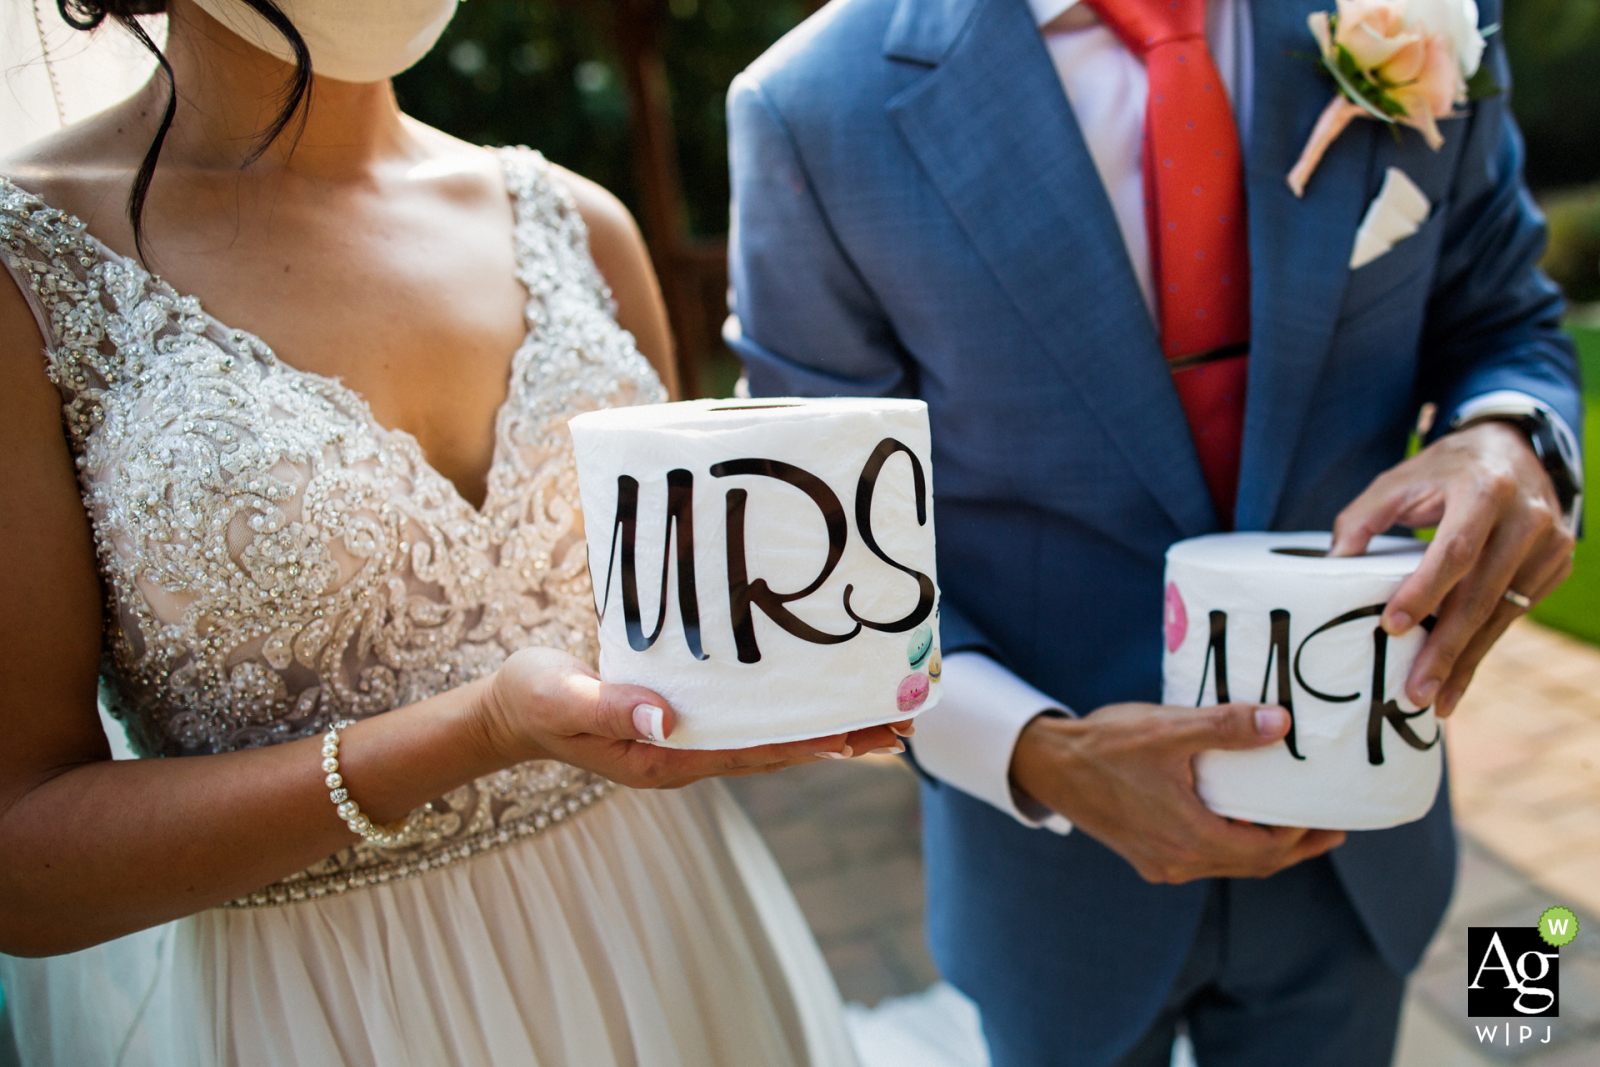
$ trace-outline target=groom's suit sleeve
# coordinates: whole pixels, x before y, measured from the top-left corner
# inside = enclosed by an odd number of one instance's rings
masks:
[[[730,271],[734,305],[724,338],[744,362],[752,396],[918,396],[918,371],[871,288],[845,252],[817,198],[788,128],[754,77],[740,75],[729,94],[730,162],[733,198],[730,241]],[[922,770],[1002,809],[1028,825],[1066,832],[1071,824],[1049,811],[1020,808],[1009,784],[1009,764],[1018,734],[1037,714],[1061,710],[1061,705],[1004,668],[998,648],[947,598],[940,607],[940,634],[945,663],[940,704],[919,716],[911,750]]]
[[[1444,432],[1490,397],[1520,393],[1580,434],[1582,408],[1575,350],[1559,324],[1564,305],[1558,288],[1537,268],[1546,240],[1544,220],[1522,180],[1523,144],[1509,110],[1506,92],[1477,102],[1464,130],[1466,137],[1449,199],[1442,205],[1444,229],[1420,349],[1419,397],[1439,405],[1433,435]],[[1484,57],[1500,85],[1511,82],[1502,44],[1493,40]]]

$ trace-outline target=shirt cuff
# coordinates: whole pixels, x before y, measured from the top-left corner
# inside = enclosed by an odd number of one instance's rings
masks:
[[[1009,814],[1025,825],[1065,834],[1073,829],[1070,820],[1017,793],[1011,786],[1009,771],[1016,742],[1025,725],[1041,713],[1067,713],[1061,704],[1030,685],[982,652],[955,652],[944,659],[939,704],[916,718],[912,748],[918,764],[929,774]]]

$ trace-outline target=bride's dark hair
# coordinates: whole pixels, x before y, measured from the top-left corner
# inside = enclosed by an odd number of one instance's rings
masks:
[[[127,212],[133,231],[136,255],[144,259],[142,215],[153,174],[176,111],[176,87],[171,65],[134,16],[163,13],[165,0],[56,0],[61,17],[73,28],[86,31],[95,29],[109,19],[121,25],[154,55],[168,82],[168,98],[160,125],[138,168],[127,203]],[[238,0],[261,16],[285,38],[295,57],[295,73],[282,93],[279,109],[274,119],[245,160],[245,166],[257,160],[298,117],[302,125],[312,77],[311,58],[304,39],[274,0]]]

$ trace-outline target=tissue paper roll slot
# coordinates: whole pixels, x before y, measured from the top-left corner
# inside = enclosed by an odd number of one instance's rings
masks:
[[[669,746],[694,748],[732,748],[836,733],[906,718],[937,703],[937,602],[929,437],[925,405],[918,401],[836,399],[738,402],[703,401],[593,412],[571,420],[600,631],[602,678],[653,687],[679,714]],[[909,662],[907,640],[921,626],[932,631],[919,663]]]
[[[1292,730],[1283,743],[1251,751],[1209,751],[1196,758],[1197,789],[1204,802],[1218,813],[1259,823],[1353,830],[1386,828],[1421,818],[1433,804],[1442,769],[1438,725],[1430,709],[1416,709],[1403,696],[1404,681],[1427,634],[1420,627],[1396,639],[1377,626],[1383,605],[1420,562],[1425,545],[1409,539],[1378,537],[1362,558],[1326,558],[1331,536],[1325,533],[1242,533],[1197,538],[1174,545],[1167,554],[1165,609],[1164,703],[1194,706],[1231,701],[1279,703],[1292,711]]]

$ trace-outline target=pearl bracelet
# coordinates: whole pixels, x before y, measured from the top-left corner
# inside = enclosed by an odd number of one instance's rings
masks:
[[[411,843],[410,819],[399,820],[388,826],[379,826],[362,812],[345,787],[338,758],[341,730],[354,724],[354,719],[334,722],[323,737],[321,769],[326,773],[325,784],[331,790],[330,798],[336,807],[337,813],[351,831],[377,847],[384,848],[400,847]]]

